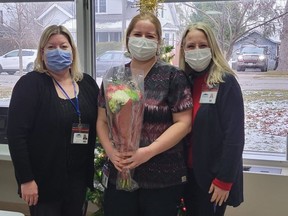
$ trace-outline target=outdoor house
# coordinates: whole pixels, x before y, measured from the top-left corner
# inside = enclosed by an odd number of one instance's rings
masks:
[[[72,28],[71,26],[66,26],[71,22],[75,23],[75,15],[73,12],[75,8],[74,4],[69,2],[58,3],[48,2],[43,4],[43,7],[34,9],[32,8],[24,8],[26,9],[25,13],[35,12],[31,15],[31,19],[25,28],[27,32],[26,33],[24,29],[20,34],[19,29],[15,31],[10,30],[14,28],[14,21],[17,15],[9,13],[9,8],[3,7],[0,8],[0,21],[1,19],[0,28],[0,43],[2,48],[0,52],[0,56],[1,55],[11,50],[19,48],[17,44],[11,42],[11,36],[12,37],[16,37],[15,35],[29,34],[30,36],[29,40],[23,40],[22,48],[28,48],[35,49],[37,46],[39,35],[43,30],[45,28],[50,25],[63,25],[67,27],[71,31],[72,35],[76,38],[76,27]],[[34,30],[28,30],[32,28]],[[10,41],[8,44],[7,41]],[[18,28],[16,25],[16,29]]]
[[[100,4],[96,5],[95,25],[96,27],[96,42],[104,43],[107,42],[117,42],[122,43],[125,36],[125,30],[129,24],[131,20],[131,18],[137,14],[139,9],[137,6],[138,1],[132,0],[121,1],[117,0],[107,0],[105,1],[100,1]],[[180,30],[176,27],[179,26],[176,16],[176,12],[174,4],[163,4],[163,6],[160,5],[158,12],[158,17],[161,23],[163,32],[162,32],[165,45],[169,45],[176,46],[176,32]],[[101,51],[101,46],[98,55],[102,53],[107,50]],[[123,10],[119,10],[120,7]]]
[[[45,28],[46,27],[50,25],[62,25],[66,27],[71,32],[72,36],[76,39],[76,20],[74,16],[74,5],[71,3],[68,2],[64,3],[54,3],[44,10],[42,14],[36,19],[39,24]]]
[[[237,54],[240,50],[241,46],[249,45],[266,46],[268,47],[268,70],[272,70],[275,68],[276,60],[277,60],[279,45],[281,43],[271,39],[264,36],[260,32],[256,31],[252,31],[243,37],[238,40],[235,44],[233,48],[232,61],[232,66],[235,70],[234,64],[237,59]]]

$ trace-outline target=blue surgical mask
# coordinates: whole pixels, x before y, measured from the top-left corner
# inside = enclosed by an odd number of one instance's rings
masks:
[[[64,50],[60,49],[56,48],[58,49],[48,50],[45,52],[46,58],[46,64],[47,68],[53,72],[58,72],[62,71],[66,69],[72,64],[71,51],[69,50]]]

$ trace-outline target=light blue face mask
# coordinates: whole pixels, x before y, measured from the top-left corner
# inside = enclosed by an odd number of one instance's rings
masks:
[[[46,64],[47,68],[53,72],[58,72],[62,71],[66,69],[72,64],[71,51],[69,50],[64,50],[60,49],[56,48],[58,49],[48,50],[45,52],[46,58]]]

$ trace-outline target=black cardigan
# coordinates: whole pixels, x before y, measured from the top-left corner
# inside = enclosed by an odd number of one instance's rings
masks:
[[[243,177],[242,154],[244,146],[244,108],[242,95],[240,87],[234,76],[227,75],[223,78],[225,82],[220,84],[217,97],[215,104],[201,104],[194,121],[192,132],[193,145],[192,150],[193,169],[198,183],[203,190],[208,192],[213,179],[216,178],[224,182],[233,183],[227,203],[228,205],[237,206],[243,201]]]
[[[14,166],[16,178],[19,185],[28,181],[35,180],[38,186],[39,192],[39,200],[54,200],[62,197],[67,181],[72,178],[83,178],[87,180],[87,186],[93,188],[93,183],[94,165],[93,167],[95,141],[96,137],[97,99],[99,89],[94,79],[85,73],[84,78],[78,82],[79,90],[78,96],[82,122],[89,124],[90,128],[88,145],[71,145],[71,137],[72,123],[78,123],[78,117],[74,108],[70,101],[58,97],[57,93],[52,80],[47,74],[35,72],[30,72],[20,78],[13,89],[12,96],[9,108],[7,133],[10,152]]]

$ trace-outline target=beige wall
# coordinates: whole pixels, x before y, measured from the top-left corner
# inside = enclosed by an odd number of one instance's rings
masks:
[[[17,193],[17,188],[16,181],[14,177],[14,172],[13,165],[11,161],[0,160],[0,201],[22,203],[22,201],[19,197]],[[1,205],[0,208],[1,210]]]
[[[228,207],[227,211],[226,216],[288,216],[288,181],[287,168],[283,168],[282,175],[275,175],[258,173],[244,172],[244,197],[245,201],[238,208]],[[6,158],[4,160],[0,158],[0,205],[0,209],[4,207],[1,204],[9,202],[13,204],[24,204],[22,200],[18,197],[16,189],[16,182],[14,176],[14,172],[12,162]],[[88,211],[92,212],[96,209],[94,205],[89,205]],[[16,211],[20,209],[18,209],[12,209]]]
[[[8,210],[20,212],[24,213],[25,215],[29,214],[28,206],[19,197],[17,193],[17,186],[16,181],[14,175],[14,170],[12,162],[8,160],[1,160],[0,158],[0,210]],[[95,205],[89,203],[87,216],[88,215],[92,214],[91,213],[96,211],[97,209]]]
[[[250,173],[244,173],[244,202],[238,208],[228,207],[226,216],[288,216],[288,176],[277,175]]]

